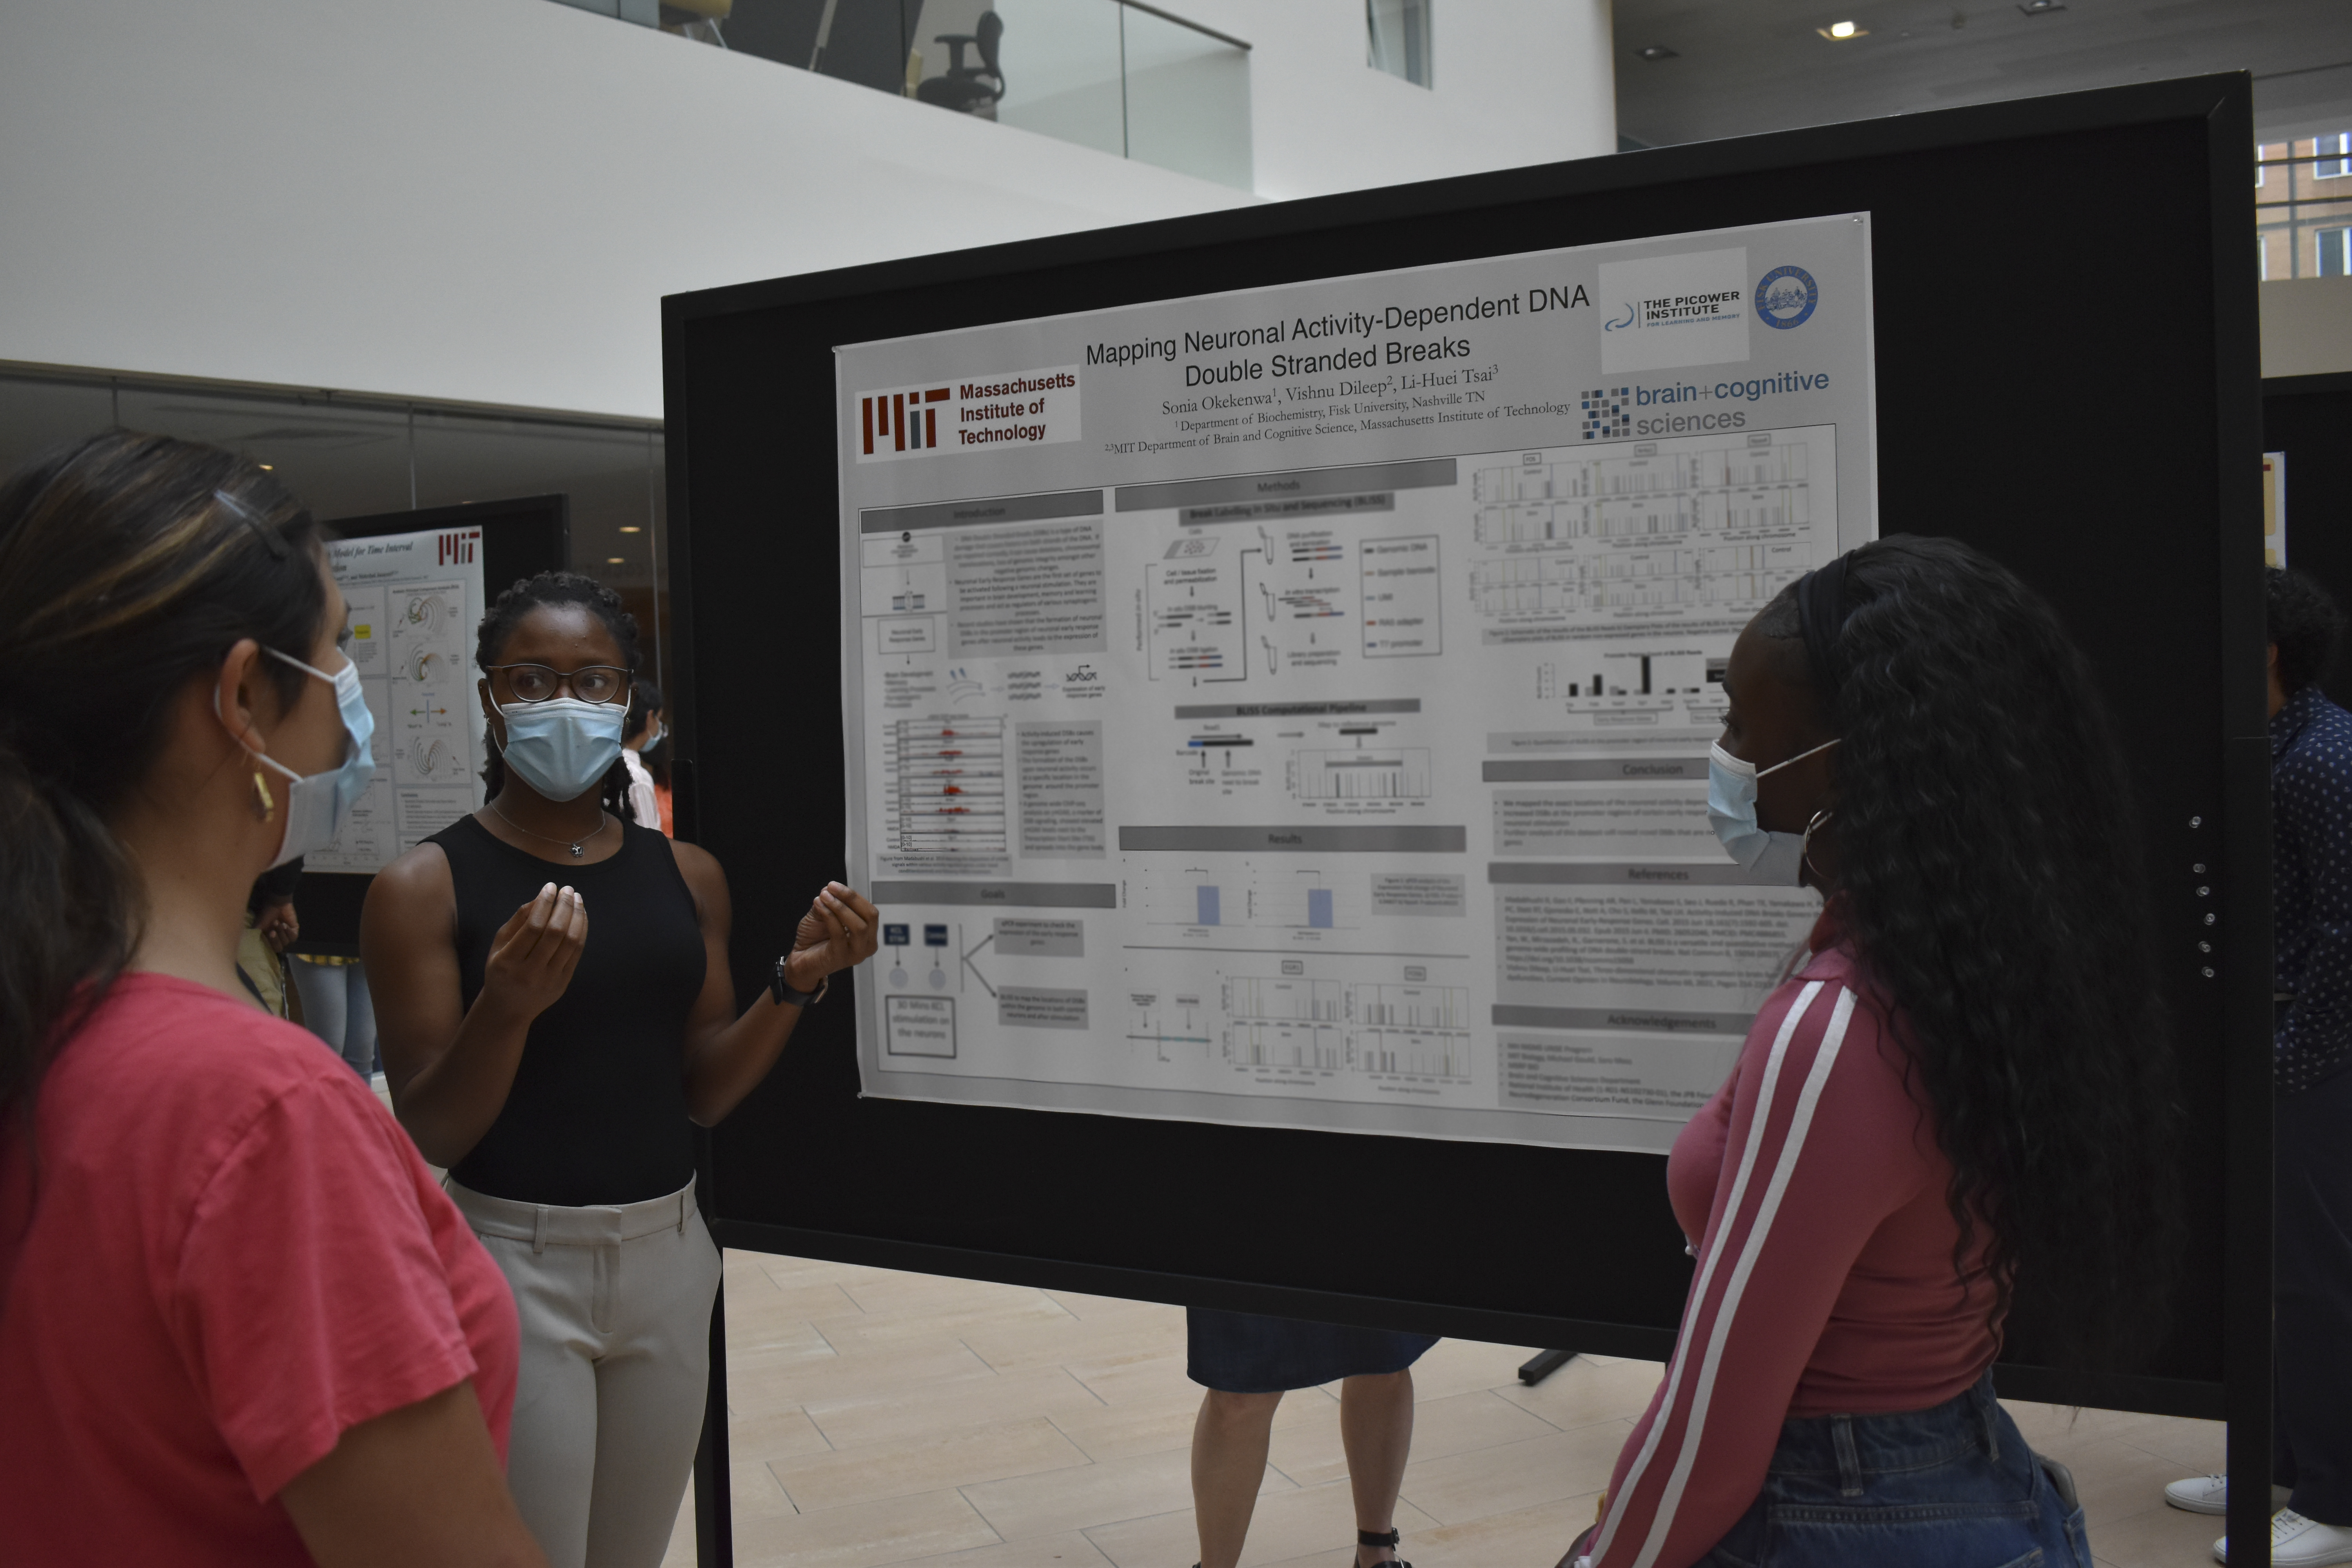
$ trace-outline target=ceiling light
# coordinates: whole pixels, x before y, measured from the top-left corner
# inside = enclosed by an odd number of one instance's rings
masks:
[[[2021,0],[2017,8],[2024,15],[2031,16],[2065,10],[2066,6],[2063,0]]]
[[[622,525],[619,529],[620,532],[627,534],[635,534],[642,531],[640,525]]]
[[[1867,30],[1859,28],[1854,22],[1849,20],[1837,22],[1816,30],[1823,37],[1837,41],[1841,41],[1867,35]]]
[[[1635,56],[1646,61],[1654,62],[1678,58],[1678,52],[1665,46],[1654,44],[1635,49]]]
[[[625,558],[621,557],[611,557],[607,559],[607,564],[620,564],[625,563]]]
[[[257,465],[264,471],[274,471],[274,466],[267,463]]]

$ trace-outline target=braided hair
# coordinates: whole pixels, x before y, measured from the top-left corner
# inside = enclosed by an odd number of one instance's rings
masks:
[[[613,636],[633,680],[643,661],[638,625],[617,594],[588,575],[564,571],[546,571],[518,581],[499,595],[481,623],[477,640],[476,663],[486,673],[500,661],[509,638],[532,609],[546,605],[582,605],[594,615]],[[625,762],[616,760],[601,780],[602,806],[626,824],[637,820],[629,803],[630,777]],[[503,789],[507,773],[495,733],[486,723],[483,778],[488,798],[495,798]]]

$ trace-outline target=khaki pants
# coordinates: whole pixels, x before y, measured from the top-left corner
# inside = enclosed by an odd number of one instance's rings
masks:
[[[710,1317],[720,1275],[720,1258],[694,1203],[692,1184],[677,1194],[625,1205],[572,1207],[530,1205],[478,1194],[451,1180],[447,1192],[504,1273],[514,1293],[521,1326],[520,1362],[509,1462],[509,1482],[522,1516],[555,1568],[658,1568],[668,1543],[697,1448],[706,1401]]]

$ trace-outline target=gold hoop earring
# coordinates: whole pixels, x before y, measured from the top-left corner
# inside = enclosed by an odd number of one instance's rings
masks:
[[[263,773],[257,768],[252,774],[254,796],[254,809],[257,820],[266,824],[273,819],[275,808],[274,800]]]
[[[1812,864],[1810,858],[1810,847],[1812,837],[1817,829],[1831,819],[1834,814],[1833,809],[1821,809],[1814,814],[1804,831],[1801,842],[1801,863],[1813,871],[1818,881],[1822,876],[1820,868]]]

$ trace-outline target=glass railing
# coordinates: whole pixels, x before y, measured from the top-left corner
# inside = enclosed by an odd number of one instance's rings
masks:
[[[2352,275],[2352,132],[2258,146],[2256,206],[2260,276],[2265,280]]]
[[[1248,44],[1138,0],[560,0],[621,19],[656,25],[690,39],[754,55],[1244,190],[1253,188]]]

